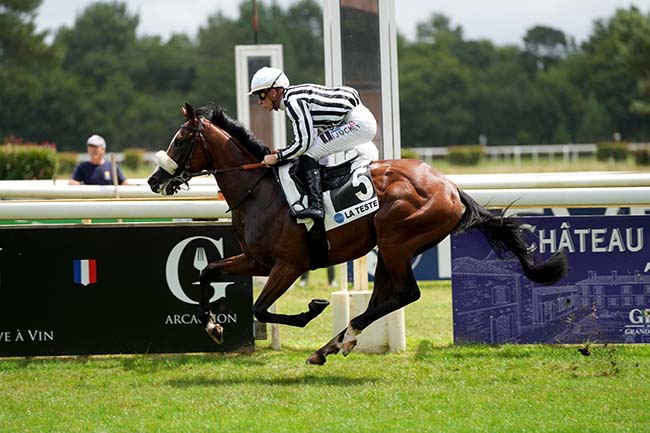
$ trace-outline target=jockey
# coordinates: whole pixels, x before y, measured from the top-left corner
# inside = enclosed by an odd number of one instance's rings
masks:
[[[329,87],[313,84],[291,85],[283,71],[275,68],[263,67],[252,76],[250,93],[259,96],[258,103],[269,112],[273,110],[284,110],[292,123],[294,139],[288,146],[265,156],[262,162],[269,167],[281,161],[298,159],[298,169],[306,180],[309,207],[296,213],[297,218],[324,218],[324,213],[319,166],[318,161],[332,154],[353,149],[371,160],[378,160],[378,150],[372,142],[377,130],[377,123],[372,113],[362,104],[357,90],[345,86]]]

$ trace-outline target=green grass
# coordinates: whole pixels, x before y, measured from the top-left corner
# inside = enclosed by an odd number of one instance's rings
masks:
[[[281,327],[282,351],[271,350],[269,341],[260,342],[254,354],[200,354],[28,359],[0,360],[0,432],[305,432],[309,431],[346,432],[650,432],[647,412],[647,384],[650,377],[650,349],[643,346],[591,346],[591,357],[581,356],[574,346],[452,346],[451,294],[448,282],[423,284],[423,298],[406,309],[407,351],[399,354],[369,355],[352,352],[347,358],[335,354],[323,367],[305,365],[304,360],[331,337],[331,308],[304,329]],[[328,297],[331,290],[323,282],[323,271],[319,271],[308,288],[293,288],[279,301],[278,311],[288,313],[303,311],[311,297]]]

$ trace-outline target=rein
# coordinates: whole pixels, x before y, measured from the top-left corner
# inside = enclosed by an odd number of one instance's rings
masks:
[[[203,170],[199,172],[187,173],[186,176],[189,176],[188,179],[199,176],[208,175],[212,175],[220,173],[236,171],[245,170],[249,170],[261,168],[268,168],[264,164],[260,163],[254,163],[250,164],[246,164],[239,166],[220,169],[210,170]]]
[[[188,173],[187,176],[188,176],[187,181],[193,177],[205,175],[214,175],[220,173],[244,170],[249,170],[261,168],[269,168],[261,163],[254,163],[252,164],[247,164],[240,166],[221,169],[209,170],[204,170],[200,172],[192,173]],[[251,188],[247,190],[243,197],[233,206],[228,208],[225,213],[228,213],[237,208],[244,202],[257,186],[264,177],[266,175],[266,171],[264,171]],[[185,184],[189,187],[186,181]]]

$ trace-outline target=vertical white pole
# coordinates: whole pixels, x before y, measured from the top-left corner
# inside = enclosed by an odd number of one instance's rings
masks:
[[[280,350],[281,348],[280,329],[278,324],[274,323],[270,325],[271,331],[271,345],[272,349],[276,350]],[[277,303],[274,303],[269,309],[270,312],[274,314],[277,313]]]

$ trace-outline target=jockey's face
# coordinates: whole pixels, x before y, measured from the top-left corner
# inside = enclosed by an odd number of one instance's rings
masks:
[[[262,106],[266,111],[270,112],[279,108],[279,99],[281,96],[281,92],[279,88],[274,88],[258,93],[258,104]]]

